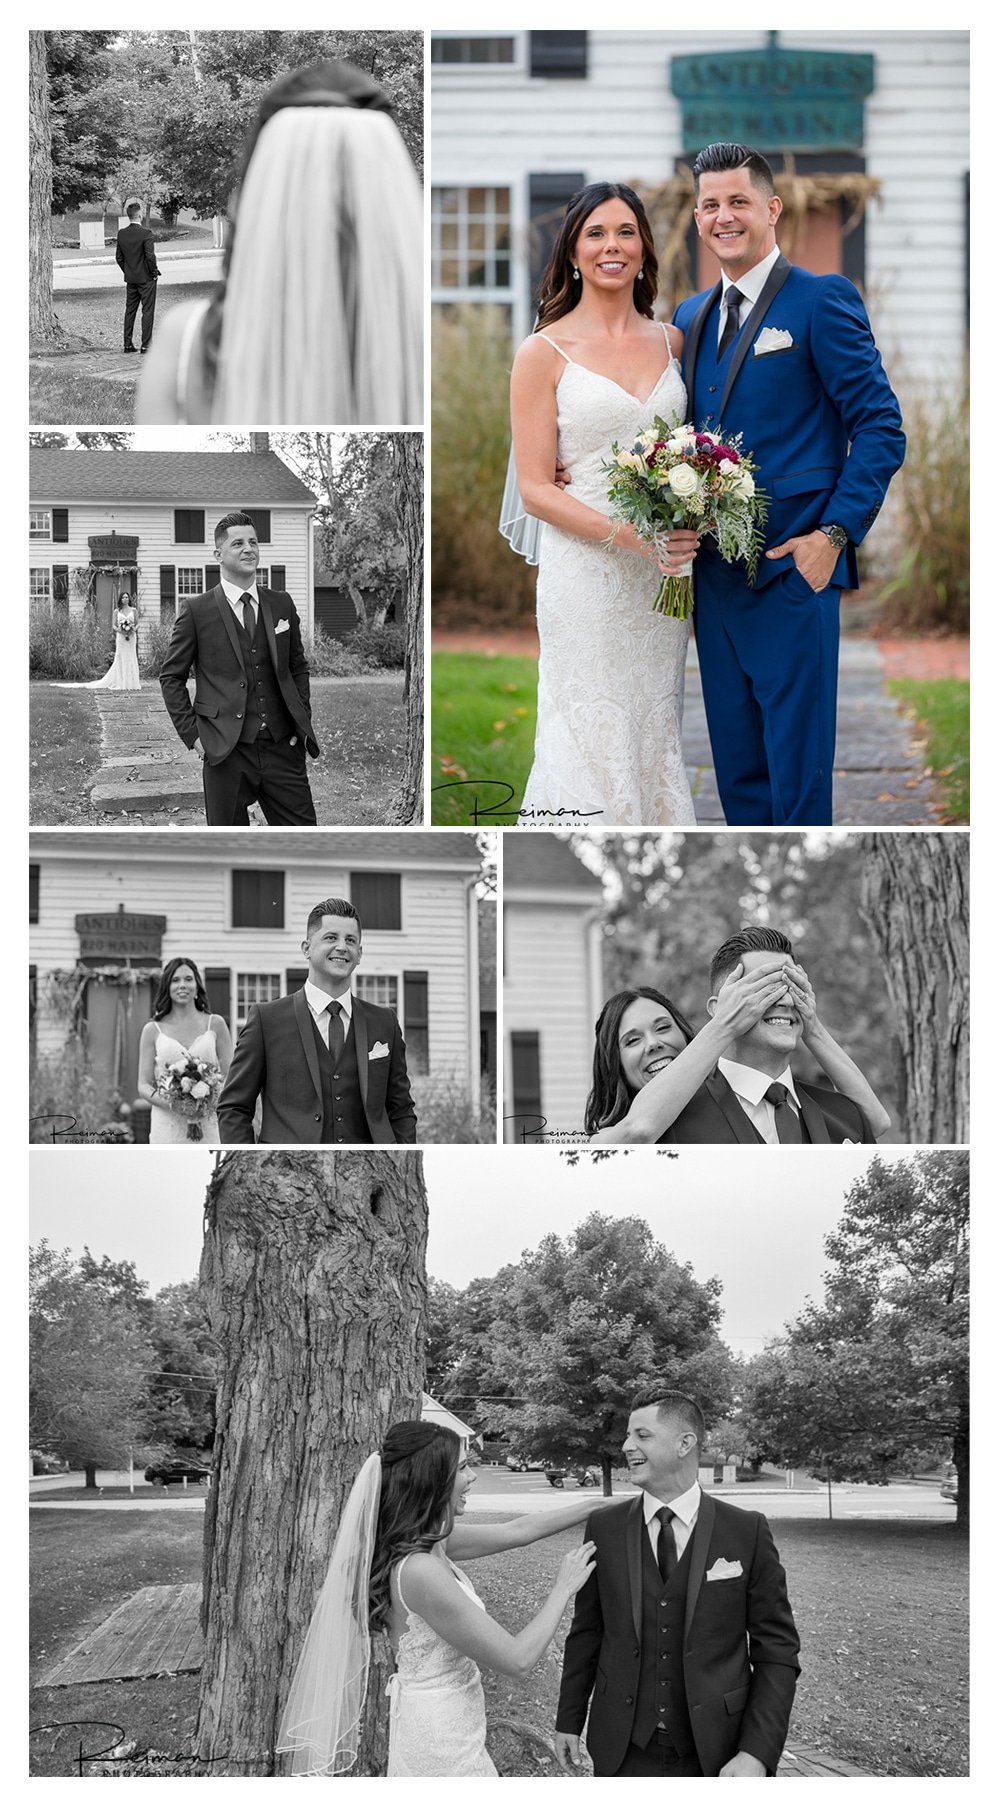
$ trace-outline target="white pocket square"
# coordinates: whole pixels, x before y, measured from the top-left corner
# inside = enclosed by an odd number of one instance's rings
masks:
[[[706,1582],[736,1578],[743,1574],[743,1567],[739,1560],[730,1561],[719,1558],[707,1573],[705,1578]]]
[[[275,623],[275,634],[277,635],[283,632],[288,632],[290,628],[289,620],[281,619]]]
[[[783,329],[765,327],[759,334],[754,344],[753,351],[755,356],[793,347],[793,339],[791,333]]]
[[[379,1042],[371,1047],[368,1058],[370,1060],[389,1057],[389,1051],[388,1043]]]

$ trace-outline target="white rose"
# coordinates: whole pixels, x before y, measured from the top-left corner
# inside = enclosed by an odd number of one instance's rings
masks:
[[[616,461],[619,468],[630,469],[642,472],[645,468],[645,461],[639,453],[632,451],[626,451],[618,453]]]
[[[669,474],[669,484],[675,495],[682,498],[687,498],[693,495],[698,487],[698,478],[696,472],[689,466],[684,463],[673,468]]]
[[[754,496],[756,486],[752,474],[748,472],[740,472],[731,486],[734,493],[747,501]]]
[[[191,1096],[200,1100],[209,1096],[211,1090],[208,1084],[204,1081],[198,1081],[191,1086]]]

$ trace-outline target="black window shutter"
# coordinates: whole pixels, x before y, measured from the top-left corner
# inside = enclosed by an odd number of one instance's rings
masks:
[[[169,624],[174,619],[176,605],[175,598],[175,566],[160,566],[160,618],[162,623]]]
[[[67,543],[69,539],[69,528],[68,509],[62,508],[52,509],[52,542],[57,543]]]
[[[541,276],[549,257],[556,234],[570,199],[586,183],[583,172],[571,173],[545,172],[529,174],[529,218],[530,272],[532,311],[539,292]]]
[[[309,976],[308,967],[301,968],[286,968],[285,982],[287,995],[302,988]]]
[[[219,565],[211,564],[204,567],[204,579],[206,591],[210,590],[219,584],[221,574]]]
[[[401,877],[399,873],[353,872],[349,876],[349,897],[358,909],[363,938],[366,931],[401,931]]]
[[[511,1063],[513,1094],[513,1108],[515,1119],[520,1116],[541,1117],[540,1039],[538,1032],[526,1031],[512,1031],[511,1036]],[[520,1127],[515,1123],[515,1134]]]
[[[29,866],[29,923],[35,923],[39,921],[40,866],[32,862]]]
[[[271,513],[269,509],[247,508],[244,512],[248,515],[253,523],[258,542],[262,544],[269,544],[271,539]]]
[[[186,544],[199,545],[205,542],[205,510],[177,509],[174,512],[174,536],[176,544]]]
[[[208,996],[210,1011],[222,1017],[227,1024],[231,1026],[231,969],[226,968],[206,968],[204,973],[206,991]]]
[[[272,565],[270,572],[270,588],[276,591],[284,591],[286,582],[286,567],[283,565]]]
[[[60,565],[52,566],[52,604],[59,608],[61,613],[68,615],[69,603],[69,567]]]
[[[583,79],[587,77],[588,59],[588,33],[584,31],[555,31],[530,31],[530,76],[535,77],[570,79]]]
[[[403,1012],[408,1066],[415,1074],[429,1073],[429,1034],[428,973],[424,971],[403,971]]]
[[[284,929],[284,871],[272,869],[248,869],[234,868],[232,872],[232,924],[234,928],[246,927],[276,929]]]

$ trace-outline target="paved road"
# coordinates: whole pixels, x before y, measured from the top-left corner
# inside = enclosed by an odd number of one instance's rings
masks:
[[[124,285],[121,271],[112,253],[86,262],[55,262],[53,268],[53,288],[56,293],[77,290],[122,289]],[[223,252],[209,248],[169,253],[157,252],[161,286],[215,281],[221,276]]]

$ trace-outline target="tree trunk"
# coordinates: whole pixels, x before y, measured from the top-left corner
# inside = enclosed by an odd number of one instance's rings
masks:
[[[392,435],[404,557],[403,576],[403,624],[405,632],[404,699],[406,710],[406,764],[394,812],[397,823],[420,823],[423,817],[424,749],[423,551],[423,469],[422,436],[410,432]]]
[[[968,1416],[966,1412],[954,1439],[952,1457],[956,1471],[957,1492],[956,1499],[956,1525],[968,1531],[970,1523],[970,1436]]]
[[[284,1773],[288,1760],[273,1755],[277,1728],[350,1484],[390,1423],[419,1414],[426,1331],[426,1197],[420,1154],[397,1152],[255,1153],[231,1153],[221,1161],[208,1191],[201,1280],[221,1362],[217,1407],[216,1476],[206,1511],[203,1618],[205,1642],[196,1743],[200,1757],[213,1760],[213,1775],[269,1776]],[[375,1640],[357,1775],[384,1775],[387,1654]]]
[[[53,308],[52,236],[51,226],[52,192],[51,138],[46,57],[46,33],[32,30],[29,34],[30,71],[29,115],[29,343],[32,348],[54,345],[64,336]]]
[[[613,1466],[612,1459],[607,1456],[601,1456],[602,1493],[606,1496],[611,1496],[613,1492]]]
[[[345,585],[355,611],[357,627],[363,627],[367,625],[367,617],[363,595],[359,588],[349,579],[345,579]]]
[[[967,837],[926,833],[922,835],[867,835],[861,838],[865,856],[861,904],[881,961],[894,1010],[903,1068],[903,1141],[924,1144],[968,1143],[969,1134],[969,933]]]
[[[86,1489],[96,1491],[97,1487],[96,1476],[96,1463],[84,1463],[84,1475],[85,1479],[84,1484]]]

